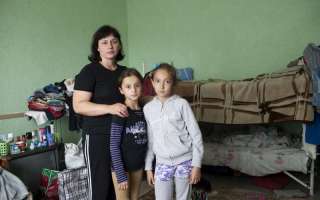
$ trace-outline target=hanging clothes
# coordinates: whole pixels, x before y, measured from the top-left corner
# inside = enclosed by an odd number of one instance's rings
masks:
[[[313,87],[313,95],[312,104],[317,107],[320,107],[320,47],[312,43],[311,43],[309,44],[308,44],[303,53],[303,57],[306,64],[311,74]]]

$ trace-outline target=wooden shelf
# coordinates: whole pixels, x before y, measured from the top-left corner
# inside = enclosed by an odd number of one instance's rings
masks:
[[[16,113],[2,114],[0,116],[0,120],[10,119],[15,118],[23,118],[24,116],[24,112],[18,112]]]
[[[2,160],[6,160],[8,161],[16,159],[23,157],[30,156],[35,154],[42,153],[50,151],[55,150],[57,149],[57,145],[51,145],[53,146],[44,147],[40,147],[36,148],[33,150],[31,150],[23,152],[17,154],[13,154],[6,156],[1,157]]]

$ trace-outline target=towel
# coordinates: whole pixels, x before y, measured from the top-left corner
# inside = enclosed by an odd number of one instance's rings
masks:
[[[42,125],[48,122],[49,121],[45,112],[43,111],[27,111],[26,113],[25,111],[25,116],[27,116],[33,119],[34,119],[38,126],[41,125]]]

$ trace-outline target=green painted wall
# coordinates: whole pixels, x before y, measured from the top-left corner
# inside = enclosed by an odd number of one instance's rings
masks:
[[[127,7],[128,17],[129,65],[142,69],[142,62],[146,63],[150,71],[150,66],[161,61],[173,62],[176,67],[190,66],[194,68],[196,79],[220,78],[225,79],[240,79],[254,76],[261,73],[271,72],[285,67],[289,61],[300,56],[308,42],[320,42],[320,0],[197,0],[145,0],[133,1],[127,0]]]
[[[126,4],[126,0],[18,0],[0,0],[0,89],[1,93],[0,114],[18,112],[22,112],[26,110],[26,98],[31,95],[34,90],[42,87],[50,83],[61,81],[66,78],[73,77],[88,62],[87,57],[89,53],[89,47],[92,34],[98,27],[104,24],[111,24],[118,28],[122,35],[126,53],[127,51],[127,27]],[[34,128],[34,123],[28,122],[24,118],[18,119],[0,121],[0,133],[12,131],[19,134]],[[73,134],[66,134],[67,140]],[[62,120],[62,124],[66,125],[65,120]]]
[[[198,1],[190,0],[142,0],[136,1],[128,0],[0,0],[0,114],[26,111],[26,98],[36,89],[50,83],[74,76],[87,61],[91,35],[101,24],[110,24],[116,26],[122,34],[125,51],[127,58],[123,63],[141,70],[143,61],[148,66],[147,70],[151,69],[151,65],[162,61],[173,62],[177,67],[190,66],[194,68],[196,79],[220,78],[227,79],[239,79],[254,76],[261,73],[270,72],[284,67],[291,60],[301,55],[305,45],[309,42],[320,42],[319,34],[320,30],[320,0],[202,0]],[[24,119],[0,121],[0,132],[7,132],[12,131],[20,134],[35,127],[32,122],[28,122]],[[65,132],[67,128],[65,119],[58,121],[59,131]],[[65,140],[70,140],[77,135],[68,133]]]

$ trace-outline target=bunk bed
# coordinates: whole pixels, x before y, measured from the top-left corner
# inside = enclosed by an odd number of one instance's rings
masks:
[[[314,145],[307,144],[300,139],[297,139],[297,133],[283,132],[275,126],[268,127],[257,125],[250,125],[251,128],[245,129],[241,127],[241,131],[230,131],[224,130],[223,132],[215,131],[214,134],[210,134],[206,133],[204,136],[204,153],[203,164],[211,166],[226,166],[246,174],[253,176],[263,176],[283,172],[308,189],[310,195],[313,195],[314,185],[314,168],[316,156],[316,149]],[[310,175],[309,177],[308,184],[298,178],[291,172],[299,172]],[[303,138],[305,131],[304,125],[302,124],[300,136]]]
[[[208,123],[230,125],[243,125],[254,126],[258,124],[266,125],[279,122],[285,122],[292,121],[300,123],[302,127],[305,127],[304,122],[313,122],[314,114],[314,109],[311,103],[312,99],[312,86],[309,74],[304,66],[294,66],[280,71],[269,74],[263,74],[251,79],[230,81],[222,80],[198,81],[182,81],[178,83],[175,89],[175,93],[187,99],[191,105],[198,121]],[[313,196],[314,184],[314,168],[316,157],[316,146],[305,143],[304,141],[298,145],[289,141],[290,136],[283,132],[261,131],[250,131],[239,134],[220,134],[216,132],[210,134],[211,140],[204,136],[204,143],[205,151],[203,163],[208,165],[223,166],[227,166],[233,169],[238,170],[249,175],[258,176],[283,172],[309,190],[309,194]],[[308,183],[301,180],[292,173],[292,171],[295,171],[310,175]],[[301,137],[304,138],[305,128],[301,128]],[[216,135],[225,135],[217,141]],[[269,144],[264,143],[269,140]],[[280,145],[279,141],[283,141]]]

